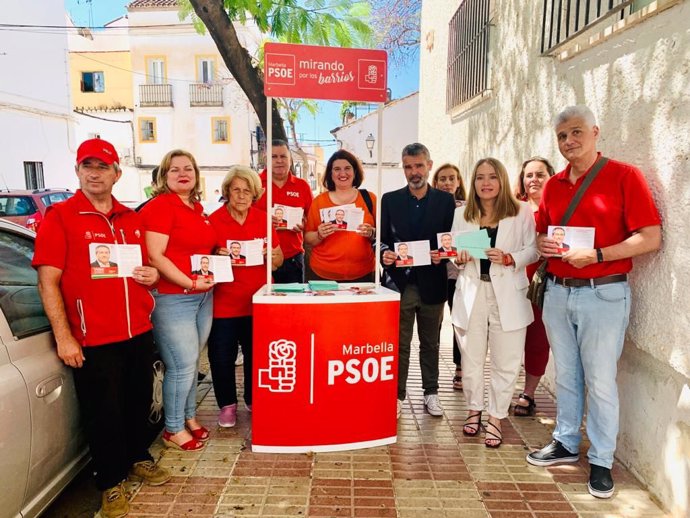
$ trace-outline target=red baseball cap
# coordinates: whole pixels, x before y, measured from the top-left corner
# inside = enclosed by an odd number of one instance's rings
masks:
[[[96,158],[109,165],[115,163],[119,163],[119,157],[113,145],[110,143],[104,140],[96,138],[84,141],[79,147],[77,151],[77,164],[81,164],[85,160],[89,158]]]

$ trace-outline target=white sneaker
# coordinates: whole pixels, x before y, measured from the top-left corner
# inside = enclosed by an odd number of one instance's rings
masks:
[[[238,350],[238,354],[235,362],[235,366],[238,366],[243,365],[244,361],[243,355],[241,350]]]
[[[399,419],[401,416],[402,412],[403,400],[399,400],[398,398],[397,403],[397,417],[395,418]]]
[[[433,416],[443,416],[443,408],[441,404],[437,394],[432,394],[424,396],[424,400],[425,406],[429,414]]]

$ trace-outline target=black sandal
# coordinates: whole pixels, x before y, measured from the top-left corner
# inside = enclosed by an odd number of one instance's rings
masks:
[[[482,413],[480,410],[478,413],[468,416],[465,420],[463,427],[463,435],[470,437],[474,437],[478,434],[481,427],[481,417]],[[465,429],[466,426],[474,431],[471,433],[467,432]],[[478,420],[474,421],[475,417]]]
[[[489,421],[487,421],[485,428],[485,446],[489,448],[497,448],[501,446],[503,439],[502,431],[496,425]],[[493,428],[499,435],[495,434],[487,427],[492,426]],[[498,441],[498,444],[490,444],[486,441]]]
[[[456,390],[463,390],[463,387],[462,376],[456,374],[453,378],[453,389]]]
[[[517,403],[514,406],[514,415],[522,417],[533,416],[535,413],[536,404],[533,398],[524,393],[520,393],[517,399],[523,399],[528,402],[528,406],[521,405]]]

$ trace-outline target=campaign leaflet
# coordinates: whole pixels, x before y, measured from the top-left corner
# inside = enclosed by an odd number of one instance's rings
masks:
[[[437,239],[439,256],[442,258],[457,257],[457,248],[453,246],[453,234],[450,232],[444,232],[442,233],[437,233]]]
[[[558,253],[560,256],[571,249],[589,249],[594,248],[595,231],[594,227],[560,226],[548,226],[547,232],[548,236],[554,240],[558,247]]]
[[[265,243],[263,239],[258,238],[251,240],[227,240],[227,247],[230,252],[230,258],[232,266],[253,266],[263,264],[263,254]]]
[[[96,279],[124,277],[132,277],[134,268],[142,266],[142,258],[141,247],[138,245],[130,245],[107,243],[89,243],[89,251],[91,278]]]
[[[411,267],[422,266],[431,264],[430,249],[429,240],[421,240],[419,241],[411,241],[394,243],[394,248],[397,255],[395,262],[396,267]]]
[[[230,257],[219,255],[202,255],[198,254],[191,256],[191,274],[193,279],[206,278],[216,283],[227,282],[232,282],[234,279]]]
[[[364,216],[364,210],[352,204],[345,204],[332,207],[326,208],[320,210],[320,215],[322,223],[330,223],[336,226],[337,230],[351,231],[356,232],[359,226],[363,224]]]
[[[297,225],[302,224],[304,210],[300,207],[293,207],[274,203],[272,215],[278,219],[278,222],[276,226],[276,230],[288,230],[292,229]]]

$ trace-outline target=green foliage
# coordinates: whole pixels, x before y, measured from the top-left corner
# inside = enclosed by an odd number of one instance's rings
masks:
[[[335,0],[217,0],[222,2],[230,19],[245,25],[248,21],[253,21],[261,32],[280,42],[347,47],[371,47],[374,41],[373,32],[368,22],[371,14],[370,4],[365,1]],[[179,0],[179,15],[181,20],[189,16],[199,32],[205,32],[205,28],[194,12],[189,0]]]

